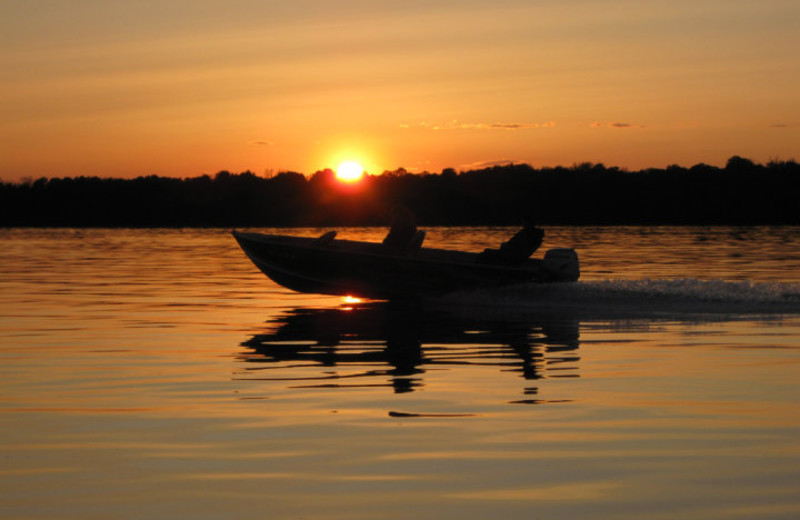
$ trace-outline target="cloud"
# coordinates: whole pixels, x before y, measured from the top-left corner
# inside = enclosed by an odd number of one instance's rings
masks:
[[[257,140],[253,141],[249,141],[248,143],[249,145],[264,146],[274,146],[275,144],[273,141]]]
[[[484,123],[480,122],[476,123],[460,122],[457,119],[446,123],[433,123],[423,122],[416,124],[401,124],[400,128],[421,128],[435,130],[505,130],[510,131],[526,129],[549,128],[556,126],[555,122],[551,121],[540,123],[522,123],[516,122],[508,123],[502,122]]]
[[[644,128],[644,125],[640,125],[626,122],[594,122],[590,124],[590,127],[595,128],[613,128],[617,129],[638,128]]]
[[[785,123],[777,123],[769,125],[770,128],[778,128],[780,129],[787,128],[791,125],[789,125]]]
[[[475,162],[461,165],[457,168],[462,171],[466,171],[483,169],[498,166],[506,166],[514,164],[522,163],[523,161],[504,159],[498,160],[487,160]]]
[[[555,122],[551,121],[543,123],[501,123],[497,122],[493,123],[461,123],[457,128],[466,129],[513,130],[540,128],[550,128],[555,126]]]

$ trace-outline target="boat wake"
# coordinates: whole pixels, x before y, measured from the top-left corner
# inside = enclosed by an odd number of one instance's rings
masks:
[[[520,310],[570,310],[590,312],[637,314],[667,313],[672,314],[694,313],[789,314],[800,313],[800,283],[708,280],[688,279],[658,280],[640,280],[610,280],[547,284],[525,284],[485,290],[455,293],[439,299],[441,303],[452,305],[481,306],[513,308]]]

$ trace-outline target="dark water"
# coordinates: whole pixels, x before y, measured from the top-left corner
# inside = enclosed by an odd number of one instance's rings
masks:
[[[0,483],[0,517],[5,519],[128,518],[250,519],[501,518],[798,518],[800,505],[800,228],[549,228],[544,247],[573,246],[579,250],[584,278],[578,284],[550,287],[525,286],[453,295],[413,306],[294,294],[274,285],[253,268],[226,230],[0,230]],[[428,245],[473,250],[496,245],[514,230],[498,228],[429,229]],[[383,229],[343,229],[339,236],[378,240]],[[322,230],[290,230],[295,234],[318,235]]]

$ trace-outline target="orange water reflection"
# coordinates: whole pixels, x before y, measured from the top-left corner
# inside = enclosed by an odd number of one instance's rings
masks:
[[[473,295],[410,310],[383,304],[297,294],[276,286],[255,270],[225,230],[0,230],[0,381],[0,515],[4,518],[364,518],[572,518],[631,519],[662,517],[728,519],[747,514],[792,519],[800,510],[796,484],[800,479],[800,384],[800,322],[792,307],[793,283],[799,282],[798,228],[549,228],[545,246],[574,245],[579,248],[587,282],[575,286],[599,296],[590,308],[543,309],[530,299],[540,293],[521,287],[493,299]],[[659,308],[651,288],[664,278],[748,280],[774,283],[765,297],[785,299],[784,314],[757,315],[717,309]],[[512,231],[505,228],[435,228],[428,232],[429,245],[475,250],[498,243]],[[609,278],[651,282],[627,285],[623,297],[640,292],[635,311],[607,295],[614,285]],[[386,229],[339,229],[342,236],[380,240]],[[686,287],[701,308],[714,284],[690,283]],[[743,283],[723,286],[731,294],[762,298]],[[317,237],[324,229],[302,229],[289,232]]]

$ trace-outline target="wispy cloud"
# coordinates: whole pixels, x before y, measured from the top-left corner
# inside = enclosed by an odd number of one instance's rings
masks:
[[[423,122],[415,124],[400,124],[401,128],[420,128],[434,130],[505,130],[510,131],[527,129],[550,128],[556,126],[556,122],[552,121],[538,123],[529,123],[513,122],[509,123],[503,122],[495,122],[489,123],[479,122],[475,123],[469,122],[461,122],[457,120],[444,123],[435,123]]]
[[[476,170],[498,166],[505,166],[524,162],[517,160],[502,159],[498,160],[489,160],[479,161],[467,164],[458,165],[458,169],[463,171]]]
[[[255,140],[253,141],[249,141],[248,143],[249,145],[262,146],[273,146],[276,144],[272,141],[262,140]]]
[[[590,127],[595,128],[604,128],[621,129],[636,128],[638,129],[645,128],[644,125],[637,124],[625,122],[594,122],[590,124]]]

